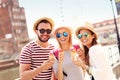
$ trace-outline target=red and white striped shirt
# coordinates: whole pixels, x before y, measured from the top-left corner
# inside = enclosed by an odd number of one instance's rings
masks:
[[[38,45],[35,41],[32,41],[29,43],[24,47],[23,48],[20,55],[20,62],[19,60],[20,64],[31,64],[31,68],[29,69],[33,70],[33,69],[38,67],[42,65],[43,62],[49,59],[49,57],[50,51],[54,49],[54,46],[51,44],[49,44],[51,45],[46,48],[44,48]],[[53,68],[49,68],[51,69],[45,70],[37,75],[33,80],[50,80],[51,79],[52,69]]]

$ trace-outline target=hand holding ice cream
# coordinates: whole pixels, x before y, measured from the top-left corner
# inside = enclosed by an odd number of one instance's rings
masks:
[[[51,51],[49,55],[49,59],[51,59],[55,58],[55,57],[53,53],[53,51]]]
[[[74,44],[72,48],[71,46],[71,56],[72,60],[73,58],[77,59],[78,56],[77,51],[80,47],[78,44]]]

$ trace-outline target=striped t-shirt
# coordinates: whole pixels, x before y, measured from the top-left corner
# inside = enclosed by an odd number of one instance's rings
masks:
[[[42,65],[43,62],[49,59],[49,57],[50,51],[54,49],[54,46],[51,44],[49,44],[51,45],[46,48],[44,48],[38,45],[35,41],[32,41],[26,45],[21,51],[20,58],[20,64],[31,64],[31,68],[29,69],[33,70],[33,69],[38,67]],[[51,79],[52,69],[53,68],[49,68],[51,69],[45,70],[37,75],[34,79],[33,77],[33,80],[50,80]]]

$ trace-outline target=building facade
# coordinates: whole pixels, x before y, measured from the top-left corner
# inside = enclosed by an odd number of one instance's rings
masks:
[[[98,40],[101,44],[105,45],[110,44],[117,44],[117,37],[116,28],[114,23],[114,19],[109,19],[111,20],[107,20],[100,22],[94,23],[95,30],[97,33],[99,37]],[[120,36],[120,18],[116,19],[117,26],[119,34]]]
[[[5,58],[10,58],[14,55],[12,54],[19,53],[21,49],[24,45],[25,43],[29,41],[28,31],[27,30],[27,26],[25,14],[24,8],[19,6],[19,1],[17,0],[0,0],[0,43],[1,41],[0,48],[0,56],[3,56],[0,59],[4,58],[7,59]]]

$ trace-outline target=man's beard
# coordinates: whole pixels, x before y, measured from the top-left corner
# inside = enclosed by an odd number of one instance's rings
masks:
[[[38,36],[38,38],[40,41],[46,43],[44,42],[49,42],[47,41],[51,38],[50,37],[46,40],[42,40],[42,38]]]

